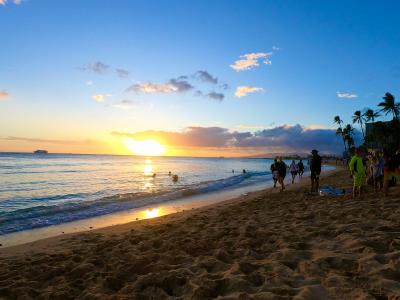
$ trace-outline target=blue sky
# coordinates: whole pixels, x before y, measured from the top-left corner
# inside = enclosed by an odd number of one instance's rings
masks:
[[[102,152],[120,152],[107,144],[114,143],[111,132],[137,133],[150,131],[181,132],[192,126],[225,128],[230,131],[251,132],[282,126],[299,124],[307,128],[333,128],[332,117],[338,114],[348,123],[354,110],[368,107],[375,108],[385,92],[389,91],[395,95],[400,95],[400,32],[397,19],[400,3],[396,1],[124,1],[67,1],[35,0],[17,1],[9,0],[0,7],[0,24],[2,31],[0,46],[0,105],[0,137],[20,137],[26,140],[3,140],[1,150],[25,150],[40,143],[61,144],[63,139],[78,147],[71,147],[71,151],[93,152],[96,143],[102,143]],[[266,55],[257,59],[258,67],[237,71],[230,66],[250,53],[260,53]],[[236,89],[241,86],[256,88],[255,92],[239,97],[235,96]],[[205,71],[217,80],[217,84],[199,79],[198,70]],[[171,79],[190,84],[191,88],[182,91],[171,83]],[[149,83],[157,87],[157,92],[144,92]],[[339,98],[337,92],[358,96],[353,98]],[[127,70],[123,77],[118,76],[116,69]],[[218,94],[219,100],[209,97],[210,93]],[[99,71],[99,63],[107,67]],[[266,58],[271,64],[263,63]]]

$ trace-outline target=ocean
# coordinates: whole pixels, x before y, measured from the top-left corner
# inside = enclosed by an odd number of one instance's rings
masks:
[[[271,181],[270,167],[272,159],[226,158],[151,157],[96,155],[44,154],[11,153],[0,153],[0,235],[36,228],[64,223],[157,204],[190,196],[257,184]],[[178,181],[173,180],[173,174],[178,175]]]

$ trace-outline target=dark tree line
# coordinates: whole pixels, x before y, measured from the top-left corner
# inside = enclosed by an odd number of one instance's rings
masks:
[[[352,117],[353,124],[359,124],[363,138],[364,144],[366,147],[383,148],[391,152],[394,152],[400,144],[400,122],[399,118],[400,114],[400,103],[395,101],[395,97],[391,93],[387,92],[382,99],[384,99],[378,105],[378,109],[375,110],[368,108],[363,111],[359,110],[355,111]],[[346,152],[352,147],[354,146],[354,127],[350,124],[343,125],[344,123],[339,116],[334,116],[334,123],[339,125],[336,131],[336,135],[340,136],[343,140],[344,148]],[[392,120],[387,122],[377,121],[375,120],[383,115],[392,115]],[[370,130],[366,130],[367,123],[373,123],[373,126],[370,126]]]

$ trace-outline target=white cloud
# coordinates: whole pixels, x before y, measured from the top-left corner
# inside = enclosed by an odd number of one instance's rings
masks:
[[[21,3],[25,0],[12,0],[12,3],[16,5],[18,5],[23,4]],[[8,0],[0,0],[0,5],[4,5],[2,6],[6,5],[7,1]]]
[[[265,91],[264,90],[264,89],[259,87],[249,86],[239,86],[236,88],[235,95],[235,96],[239,98],[242,97],[247,96],[248,93],[259,92]]]
[[[274,46],[272,48],[273,51],[279,51],[281,48]]]
[[[230,67],[237,71],[240,71],[252,69],[259,66],[259,60],[263,58],[264,58],[263,63],[266,64],[270,65],[272,63],[269,57],[272,56],[272,52],[260,52],[256,53],[252,53],[241,55],[239,60],[235,61],[234,63],[230,65]]]
[[[86,85],[91,86],[93,85],[93,81],[92,80],[88,80],[87,82],[86,80]]]
[[[193,88],[191,84],[184,80],[178,79],[170,79],[168,82],[164,83],[155,83],[149,82],[145,83],[135,84],[129,87],[126,91],[130,91],[146,93],[167,93],[184,92],[189,90]]]
[[[150,93],[169,93],[176,92],[179,90],[173,85],[168,83],[164,84],[162,84],[147,82],[149,83],[136,84],[129,89],[137,92]]]
[[[7,91],[3,90],[0,90],[0,101],[6,99],[4,98],[8,98],[10,95]]]
[[[336,93],[338,98],[345,98],[349,99],[356,98],[359,96],[357,94],[345,92],[338,92]]]

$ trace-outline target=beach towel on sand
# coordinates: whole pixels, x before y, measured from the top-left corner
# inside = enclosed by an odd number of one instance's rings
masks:
[[[335,196],[342,196],[347,193],[352,193],[352,189],[334,188],[336,187],[329,186],[325,186],[320,188],[319,193],[320,196],[332,195]]]

